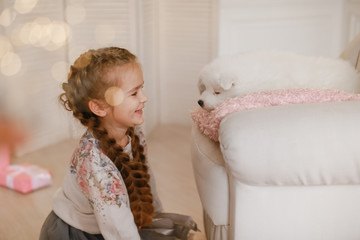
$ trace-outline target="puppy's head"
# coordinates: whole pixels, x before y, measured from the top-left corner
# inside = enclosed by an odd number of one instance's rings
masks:
[[[237,83],[237,79],[236,75],[229,72],[219,72],[215,73],[212,69],[205,69],[201,73],[198,82],[198,88],[200,93],[200,97],[198,103],[204,110],[211,111],[218,105],[228,99],[236,96],[237,94],[236,87]]]

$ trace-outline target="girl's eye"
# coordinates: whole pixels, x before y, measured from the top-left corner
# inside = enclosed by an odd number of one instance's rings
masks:
[[[212,94],[216,95],[220,94],[220,92],[214,91],[214,93]]]
[[[137,95],[137,92],[135,92],[130,95],[135,96]]]

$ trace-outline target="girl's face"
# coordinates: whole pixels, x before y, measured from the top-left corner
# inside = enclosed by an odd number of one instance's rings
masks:
[[[105,125],[108,130],[118,132],[119,129],[126,130],[131,127],[144,123],[143,112],[144,105],[147,100],[147,98],[143,91],[143,86],[144,84],[142,71],[140,67],[137,63],[130,63],[125,65],[116,67],[109,72],[108,71],[107,77],[116,85],[119,96],[115,97],[113,102],[108,102],[108,106],[106,109],[106,114],[103,119]]]

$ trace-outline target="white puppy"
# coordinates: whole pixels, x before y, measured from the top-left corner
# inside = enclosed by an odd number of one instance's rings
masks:
[[[208,64],[201,70],[198,85],[201,96],[197,103],[203,108],[207,110],[212,110],[220,103],[229,98],[240,96],[253,92],[286,89],[306,88],[313,89],[336,89],[351,92],[359,92],[360,86],[360,76],[354,68],[347,61],[335,58],[313,57],[285,52],[255,52],[217,58]]]

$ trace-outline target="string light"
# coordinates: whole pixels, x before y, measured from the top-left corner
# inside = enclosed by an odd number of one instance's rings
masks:
[[[5,37],[0,35],[0,60],[7,52],[12,51],[13,48],[11,43],[8,38]]]

